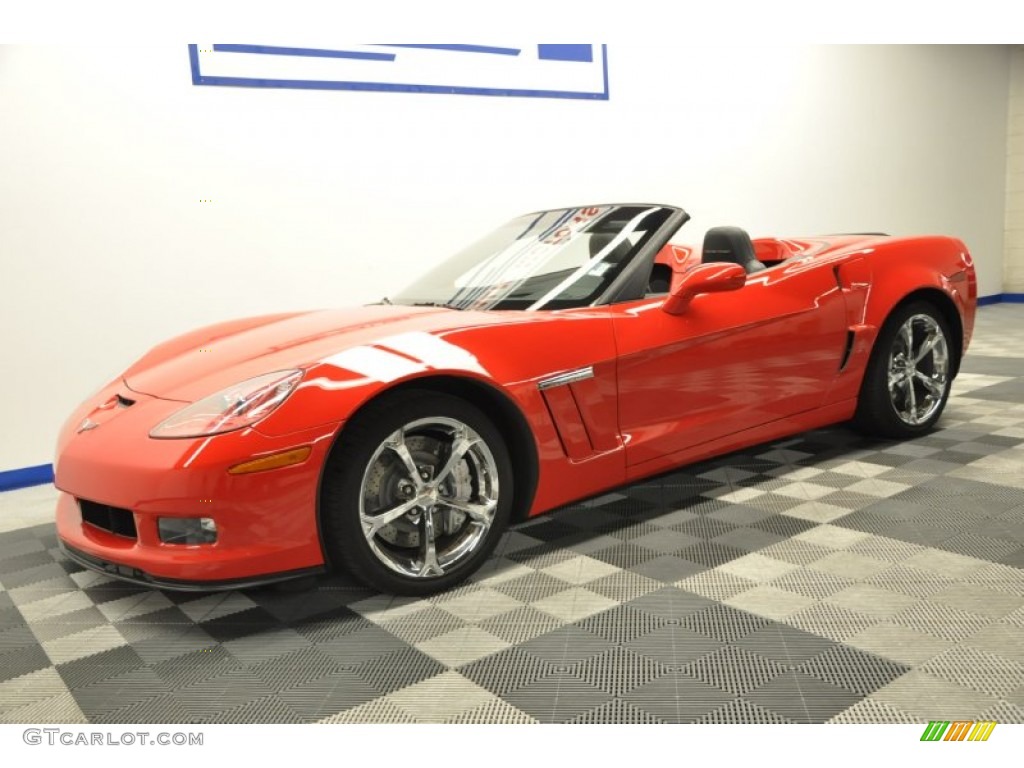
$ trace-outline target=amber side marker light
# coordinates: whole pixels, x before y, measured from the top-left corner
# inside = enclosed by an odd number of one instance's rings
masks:
[[[310,456],[312,449],[311,445],[295,449],[262,457],[237,464],[228,469],[228,474],[243,474],[259,472],[280,468],[304,462]]]

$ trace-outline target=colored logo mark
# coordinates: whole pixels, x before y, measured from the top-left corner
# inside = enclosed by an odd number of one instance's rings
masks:
[[[921,737],[920,741],[987,741],[997,723],[993,721],[930,721]]]

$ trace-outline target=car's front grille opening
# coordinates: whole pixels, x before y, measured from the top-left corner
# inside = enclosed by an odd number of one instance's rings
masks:
[[[82,499],[78,499],[83,521],[101,529],[120,536],[136,539],[137,533],[133,513],[128,509],[119,508]]]

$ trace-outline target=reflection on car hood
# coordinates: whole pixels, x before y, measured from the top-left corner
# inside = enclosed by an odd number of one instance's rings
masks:
[[[433,341],[427,336],[458,329],[514,322],[529,322],[542,319],[533,313],[458,312],[446,309],[389,305],[374,305],[366,307],[258,317],[203,328],[158,346],[132,366],[124,375],[126,385],[134,391],[161,398],[192,402],[251,377],[278,370],[309,367],[327,361],[358,373],[360,364],[381,340],[399,337],[409,343],[419,337],[428,342]],[[437,350],[437,341],[425,346]],[[400,355],[409,355],[409,351],[399,350]]]

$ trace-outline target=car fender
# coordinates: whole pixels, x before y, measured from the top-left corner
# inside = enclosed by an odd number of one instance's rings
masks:
[[[257,426],[267,435],[280,435],[319,424],[338,423],[335,439],[343,438],[344,424],[374,399],[394,390],[420,386],[460,394],[459,382],[486,388],[514,407],[531,434],[541,477],[529,514],[539,513],[585,494],[588,488],[610,488],[624,481],[625,469],[622,441],[618,426],[615,340],[608,311],[601,309],[523,316],[521,321],[498,325],[468,327],[435,335],[383,337],[369,348],[347,348],[308,367],[304,379],[285,403]]]

